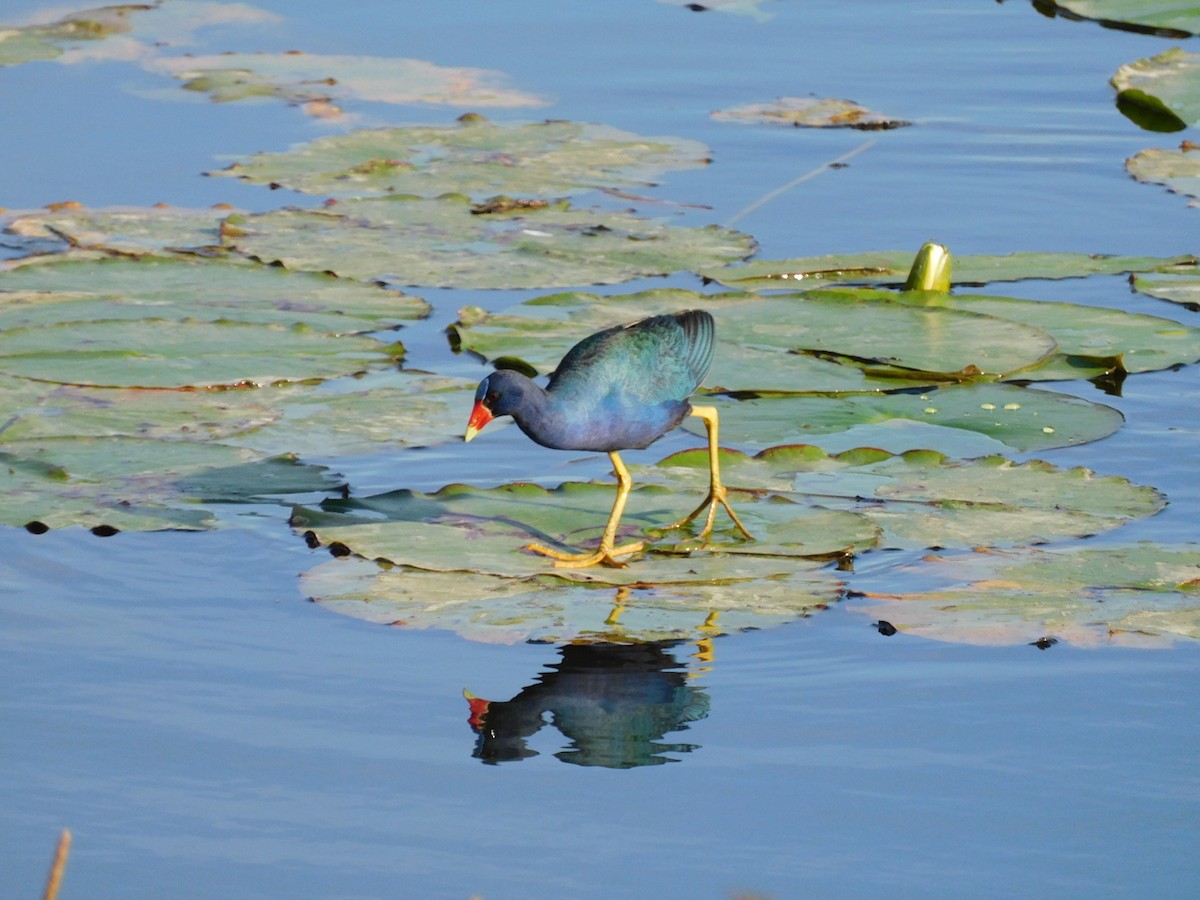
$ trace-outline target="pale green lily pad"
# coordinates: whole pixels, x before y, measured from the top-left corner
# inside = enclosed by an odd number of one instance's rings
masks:
[[[743,294],[707,295],[684,291],[649,291],[617,298],[580,293],[555,294],[513,309],[514,314],[492,315],[470,309],[453,328],[452,340],[458,347],[487,357],[516,356],[544,371],[553,367],[569,347],[593,331],[644,316],[694,306],[708,309],[717,319],[718,349],[706,384],[728,391],[815,392],[893,388],[955,380],[1004,377],[1034,367],[1055,351],[1055,341],[1046,332],[1027,325],[954,309],[920,309],[883,296],[855,304],[828,297],[800,295],[761,297]],[[850,357],[856,365],[833,365]]]
[[[1200,33],[1200,10],[1192,0],[1107,0],[1045,0],[1044,5],[1066,12],[1069,17],[1093,20],[1110,26],[1182,37]]]
[[[1153,277],[1135,276],[1132,280],[1132,285],[1139,292],[1163,300],[1179,304],[1193,311],[1200,311],[1200,280],[1194,278],[1162,276]]]
[[[346,558],[327,561],[301,576],[301,588],[306,596],[329,610],[368,621],[409,629],[443,629],[475,641],[508,644],[522,641],[631,643],[649,641],[698,640],[751,628],[765,628],[799,619],[838,600],[841,584],[829,570],[809,565],[794,566],[785,576],[753,582],[753,586],[720,584],[644,585],[628,589],[606,585],[588,585],[547,576],[524,579],[506,579],[458,572],[444,573],[385,567],[364,559]]]
[[[336,336],[304,328],[219,321],[147,319],[134,320],[96,320],[20,328],[0,332],[0,372],[54,383],[119,387],[172,388],[230,386],[332,378],[394,363],[397,348],[366,337]]]
[[[1138,153],[1126,160],[1126,169],[1137,181],[1165,185],[1170,191],[1192,198],[1193,202],[1200,197],[1200,153],[1190,144],[1177,151],[1151,148]]]
[[[1055,354],[1035,367],[1020,373],[1020,379],[1033,381],[1087,379],[1107,374],[1116,368],[1130,374],[1164,369],[1200,360],[1200,330],[1168,319],[1116,310],[1062,302],[976,295],[840,289],[818,292],[815,296],[856,300],[889,299],[918,306],[965,310],[1023,323],[1040,329],[1053,337],[1058,345]]]
[[[357,131],[325,137],[282,153],[262,153],[213,174],[233,176],[252,182],[279,185],[307,193],[342,196],[376,196],[395,193],[434,197],[451,191],[480,199],[496,195],[549,198],[600,189],[650,183],[666,171],[699,167],[708,163],[711,151],[699,142],[667,137],[647,138],[601,125],[564,121],[514,125],[496,124],[480,116],[465,116],[454,125],[404,127]]]
[[[250,451],[209,442],[174,441],[111,437],[97,438],[47,438],[0,442],[0,477],[4,483],[5,502],[0,510],[0,524],[20,526],[36,521],[53,528],[79,524],[86,527],[109,526],[123,530],[200,529],[216,526],[212,512],[198,505],[197,498],[215,502],[266,501],[285,494],[328,492],[339,485],[323,467],[301,465],[293,456],[265,459]]]
[[[884,394],[844,394],[834,397],[785,396],[748,399],[719,405],[722,440],[740,446],[766,446],[812,440],[816,437],[867,425],[890,425],[902,419],[947,430],[942,434],[922,433],[922,438],[942,450],[966,456],[955,448],[971,443],[965,440],[967,433],[984,435],[1021,452],[1037,452],[1095,441],[1115,433],[1125,421],[1121,413],[1111,407],[1064,394],[993,383],[967,383]],[[684,423],[688,430],[697,432],[697,426]]]
[[[747,257],[754,249],[752,238],[735,231],[716,227],[686,228],[624,214],[554,207],[501,215],[473,215],[466,197],[450,197],[434,200],[401,197],[381,200],[350,200],[324,210],[288,209],[231,219],[225,231],[233,248],[266,262],[279,262],[291,270],[332,271],[342,276],[393,283],[483,289],[544,287],[618,282]]]
[[[53,209],[12,213],[0,218],[6,233],[29,238],[58,241],[80,248],[95,248],[137,255],[168,252],[174,249],[197,249],[220,246],[221,242],[221,224],[231,214],[231,207],[223,205],[205,209],[193,209],[162,206],[150,207],[122,207],[91,210],[65,203]]]
[[[774,101],[748,104],[715,111],[710,115],[717,121],[745,124],[761,124],[813,128],[849,128],[861,130],[887,130],[906,126],[912,123],[875,113],[853,101],[829,98],[807,97],[781,97]]]
[[[1155,131],[1179,131],[1200,120],[1200,55],[1188,53],[1181,48],[1173,48],[1153,57],[1121,66],[1110,81],[1117,92],[1118,107],[1134,122]]]
[[[429,313],[426,301],[377,285],[316,274],[289,273],[281,269],[227,262],[219,259],[147,258],[74,259],[71,254],[49,256],[8,270],[0,269],[0,328],[30,327],[94,319],[191,319],[305,327],[337,334],[393,329]]]
[[[950,586],[898,595],[870,595],[850,606],[854,611],[888,621],[902,632],[937,640],[974,644],[1019,644],[1052,638],[1083,646],[1168,646],[1181,639],[1200,640],[1200,546],[1190,544],[1171,546],[1142,543],[1125,546],[1059,551],[1028,549],[1013,553],[985,553],[925,560],[904,573],[905,577],[933,578]]]
[[[1037,460],[1018,464],[998,456],[958,462],[934,451],[918,450],[895,455],[868,447],[830,455],[813,446],[771,447],[752,458],[732,451],[723,455],[722,479],[731,490],[785,493],[794,500],[819,503],[826,507],[854,510],[882,528],[881,548],[1009,546],[1093,535],[1157,513],[1165,506],[1166,498],[1152,487],[1136,485],[1118,476],[1099,476],[1083,467],[1065,470]],[[707,457],[704,451],[690,451],[670,456],[653,468],[632,470],[634,479],[696,490],[707,479]]]
[[[159,57],[146,64],[151,71],[166,73],[183,82],[184,89],[207,94],[215,103],[268,98],[305,106],[305,112],[324,118],[340,115],[339,103],[352,100],[401,104],[433,104],[457,106],[508,108],[546,105],[546,99],[507,87],[503,73],[478,68],[441,66],[424,60],[362,56],[335,56],[294,52],[276,54],[260,52],[178,57]]]
[[[793,290],[839,283],[902,286],[913,264],[912,251],[880,251],[778,260],[757,260],[741,265],[700,270],[699,274],[707,279],[738,290]],[[954,257],[952,280],[954,284],[984,284],[993,282],[1038,279],[1057,279],[1154,271],[1181,265],[1196,265],[1195,256],[1165,258],[1056,253],[1023,252],[1004,255],[970,255]]]
[[[103,7],[73,12],[51,23],[11,28],[0,26],[0,67],[15,65],[31,61],[55,59],[61,55],[65,46],[83,41],[94,41],[129,31],[131,26],[130,20],[134,13],[149,10],[149,6],[129,4]]]
[[[615,497],[615,484],[570,482],[550,490],[533,484],[512,484],[486,490],[454,484],[430,495],[401,490],[369,498],[325,501],[320,510],[297,508],[292,515],[293,528],[311,531],[322,544],[342,544],[358,555],[425,570],[468,572],[518,578],[550,573],[564,579],[604,584],[734,582],[785,575],[801,560],[830,558],[875,545],[876,527],[855,512],[829,510],[775,498],[732,493],[730,501],[758,540],[744,541],[726,516],[720,515],[710,542],[701,547],[686,531],[657,531],[690,511],[705,494],[702,489],[687,493],[649,485],[638,485],[635,480],[618,537],[619,542],[659,536],[648,559],[633,556],[629,568],[554,569],[546,558],[521,549],[534,541],[569,550],[594,544],[602,533]]]

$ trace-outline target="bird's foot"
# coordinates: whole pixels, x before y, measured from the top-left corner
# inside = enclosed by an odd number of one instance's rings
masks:
[[[603,542],[593,553],[572,553],[561,551],[539,544],[530,544],[522,548],[555,560],[554,564],[555,568],[584,568],[596,565],[604,565],[617,568],[625,568],[627,564],[617,558],[637,552],[644,548],[644,542],[636,542],[617,547],[605,546]]]
[[[732,508],[727,499],[727,489],[722,485],[712,485],[708,494],[704,501],[688,515],[673,524],[665,526],[663,530],[672,530],[681,528],[689,524],[699,516],[702,512],[706,512],[705,525],[698,536],[705,539],[712,531],[714,526],[716,512],[718,505],[723,507],[733,522],[745,538],[751,541],[755,539],[746,528]]]

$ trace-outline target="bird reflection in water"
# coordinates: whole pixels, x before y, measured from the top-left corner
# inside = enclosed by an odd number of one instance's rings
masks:
[[[688,669],[670,653],[679,642],[631,644],[571,644],[560,647],[561,659],[509,701],[487,701],[463,691],[470,705],[470,723],[478,738],[472,755],[488,764],[525,759],[539,754],[525,743],[549,721],[570,741],[567,747],[554,755],[560,760],[578,765],[629,768],[679,761],[663,754],[691,752],[697,744],[661,742],[666,733],[687,729],[688,723],[707,717],[710,703],[707,693],[690,681]],[[699,641],[701,659],[711,658],[711,642]]]

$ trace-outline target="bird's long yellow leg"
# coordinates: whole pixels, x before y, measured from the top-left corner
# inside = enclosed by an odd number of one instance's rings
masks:
[[[710,469],[710,489],[704,501],[692,512],[677,522],[667,527],[668,530],[679,528],[689,523],[701,513],[707,510],[705,525],[699,536],[703,538],[710,534],[713,529],[717,505],[722,506],[745,538],[754,540],[728,502],[726,489],[721,482],[719,468],[718,413],[715,407],[696,406],[692,408],[691,415],[699,417],[704,421],[708,437]]]
[[[625,564],[616,558],[642,550],[645,543],[637,542],[615,547],[616,532],[632,486],[632,480],[623,462],[615,450],[609,453],[618,482],[617,495],[599,546],[593,553],[568,553],[538,544],[530,544],[524,548],[555,560],[555,568],[580,568],[601,564],[622,568]]]

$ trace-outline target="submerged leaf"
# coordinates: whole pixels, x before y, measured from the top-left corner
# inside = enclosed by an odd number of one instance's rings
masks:
[[[518,125],[496,124],[480,116],[464,116],[456,125],[401,127],[357,131],[322,138],[282,153],[263,153],[210,174],[233,176],[250,182],[279,185],[303,192],[339,196],[377,196],[395,193],[434,197],[451,191],[480,199],[498,194],[551,198],[605,188],[647,184],[667,171],[707,165],[711,151],[699,142],[667,137],[646,138],[605,126],[560,120]]]
[[[793,127],[832,128],[850,128],[862,130],[886,130],[907,126],[911,123],[874,112],[852,101],[828,98],[806,97],[781,97],[772,102],[756,103],[715,111],[710,115],[717,121],[751,124],[783,125]]]

